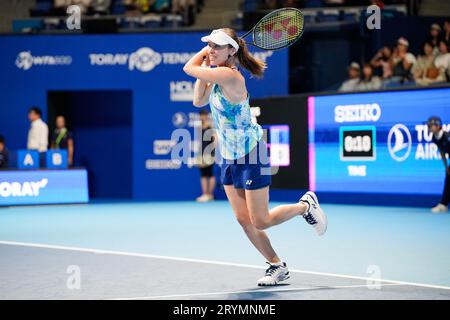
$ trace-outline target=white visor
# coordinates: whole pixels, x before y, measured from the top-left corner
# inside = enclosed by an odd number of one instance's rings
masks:
[[[239,49],[239,46],[237,42],[223,31],[219,29],[217,29],[212,31],[210,35],[202,37],[201,40],[203,42],[212,42],[218,45],[226,45],[228,44],[232,46],[237,50]]]

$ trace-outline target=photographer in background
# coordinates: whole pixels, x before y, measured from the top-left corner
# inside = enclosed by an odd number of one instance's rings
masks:
[[[439,150],[445,169],[445,184],[443,193],[442,198],[439,204],[432,208],[431,211],[435,213],[447,212],[450,201],[450,167],[448,164],[447,155],[450,155],[450,133],[445,131],[442,126],[442,122],[441,117],[433,116],[428,119],[427,123],[429,131],[433,134],[432,140],[437,146]]]

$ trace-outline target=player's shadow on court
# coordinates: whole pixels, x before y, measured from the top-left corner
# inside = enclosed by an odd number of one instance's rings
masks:
[[[289,289],[285,287],[289,287],[292,284],[280,284],[271,288],[275,291],[270,291],[270,287],[260,287],[256,288],[248,289],[249,292],[237,293],[226,295],[224,299],[237,300],[268,300],[285,299],[290,295],[315,291],[320,291],[338,289],[333,287],[323,286],[319,286],[308,288],[300,288],[297,290],[293,289],[288,291],[276,291],[278,289]]]

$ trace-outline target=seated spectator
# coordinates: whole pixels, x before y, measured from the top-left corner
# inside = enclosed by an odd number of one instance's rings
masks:
[[[370,63],[373,68],[377,69],[381,69],[380,73],[383,79],[387,79],[391,77],[392,75],[392,68],[390,63],[390,59],[392,55],[392,50],[389,46],[385,46],[377,52],[377,54],[372,58],[371,63]]]
[[[150,12],[152,1],[150,0],[123,0],[123,4],[126,6],[127,10],[126,14],[129,15],[135,15],[146,14]]]
[[[67,7],[71,4],[71,1],[69,0],[54,0],[53,3],[53,5],[49,12],[49,15],[52,16],[63,16],[67,14],[66,11]]]
[[[427,41],[431,43],[433,47],[433,54],[436,55],[439,53],[439,47],[438,49],[440,38],[441,40],[441,34],[442,30],[439,24],[435,23],[430,26],[430,28],[429,35]]]
[[[87,13],[90,15],[106,15],[110,13],[111,0],[91,0],[91,4],[89,8]]]
[[[372,67],[370,63],[365,63],[363,67],[363,72],[361,79],[357,85],[357,90],[364,91],[373,90],[377,90],[381,88],[382,87],[382,83],[380,78],[379,77],[374,75]]]
[[[183,14],[187,8],[187,0],[172,0],[172,13],[175,14]]]
[[[277,0],[265,0],[263,4],[262,2],[260,9],[267,10],[274,10],[280,7],[279,5],[279,1]]]
[[[8,167],[8,159],[9,153],[7,149],[5,144],[5,140],[3,136],[0,136],[0,169],[3,169]]]
[[[396,48],[395,48],[391,58],[391,67],[393,71],[392,77],[388,82],[403,82],[411,79],[411,70],[413,66],[416,62],[416,58],[412,53],[408,52],[409,47],[409,43],[407,39],[402,37],[398,39]]]
[[[162,13],[169,13],[170,11],[170,1],[168,0],[151,0],[150,3],[151,3],[151,7],[150,8],[151,12]]]
[[[443,36],[443,40],[447,42],[448,43],[450,43],[450,20],[446,20],[444,23],[444,29]]]
[[[440,82],[445,81],[445,74],[438,69],[435,65],[435,56],[433,52],[433,43],[428,41],[423,45],[423,50],[424,54],[418,57],[417,61],[412,69],[412,73],[416,84],[421,85],[428,85],[436,82]]]
[[[54,13],[57,13],[57,15],[66,15],[66,8],[72,5],[76,5],[80,7],[81,14],[86,14],[86,13],[91,5],[92,0],[54,0]]]
[[[435,65],[440,71],[445,72],[444,73],[446,77],[446,81],[450,81],[450,43],[443,40],[441,40],[439,46],[440,53],[438,55],[435,60]]]
[[[338,91],[345,92],[355,91],[359,82],[360,78],[360,66],[357,62],[352,62],[349,67],[348,70],[349,79],[345,81],[344,81]]]
[[[300,6],[299,1],[297,0],[282,0],[281,3],[281,7],[283,8],[288,7],[299,8]]]

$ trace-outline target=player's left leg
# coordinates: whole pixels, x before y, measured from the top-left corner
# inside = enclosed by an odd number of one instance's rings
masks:
[[[265,187],[257,190],[245,190],[247,206],[253,222],[256,228],[263,230],[286,221],[296,216],[302,216],[308,224],[312,225],[316,231],[318,235],[323,235],[327,229],[327,218],[319,204],[317,197],[313,192],[309,191],[303,195],[299,202],[292,204],[280,205],[270,210],[268,208],[269,187]]]

